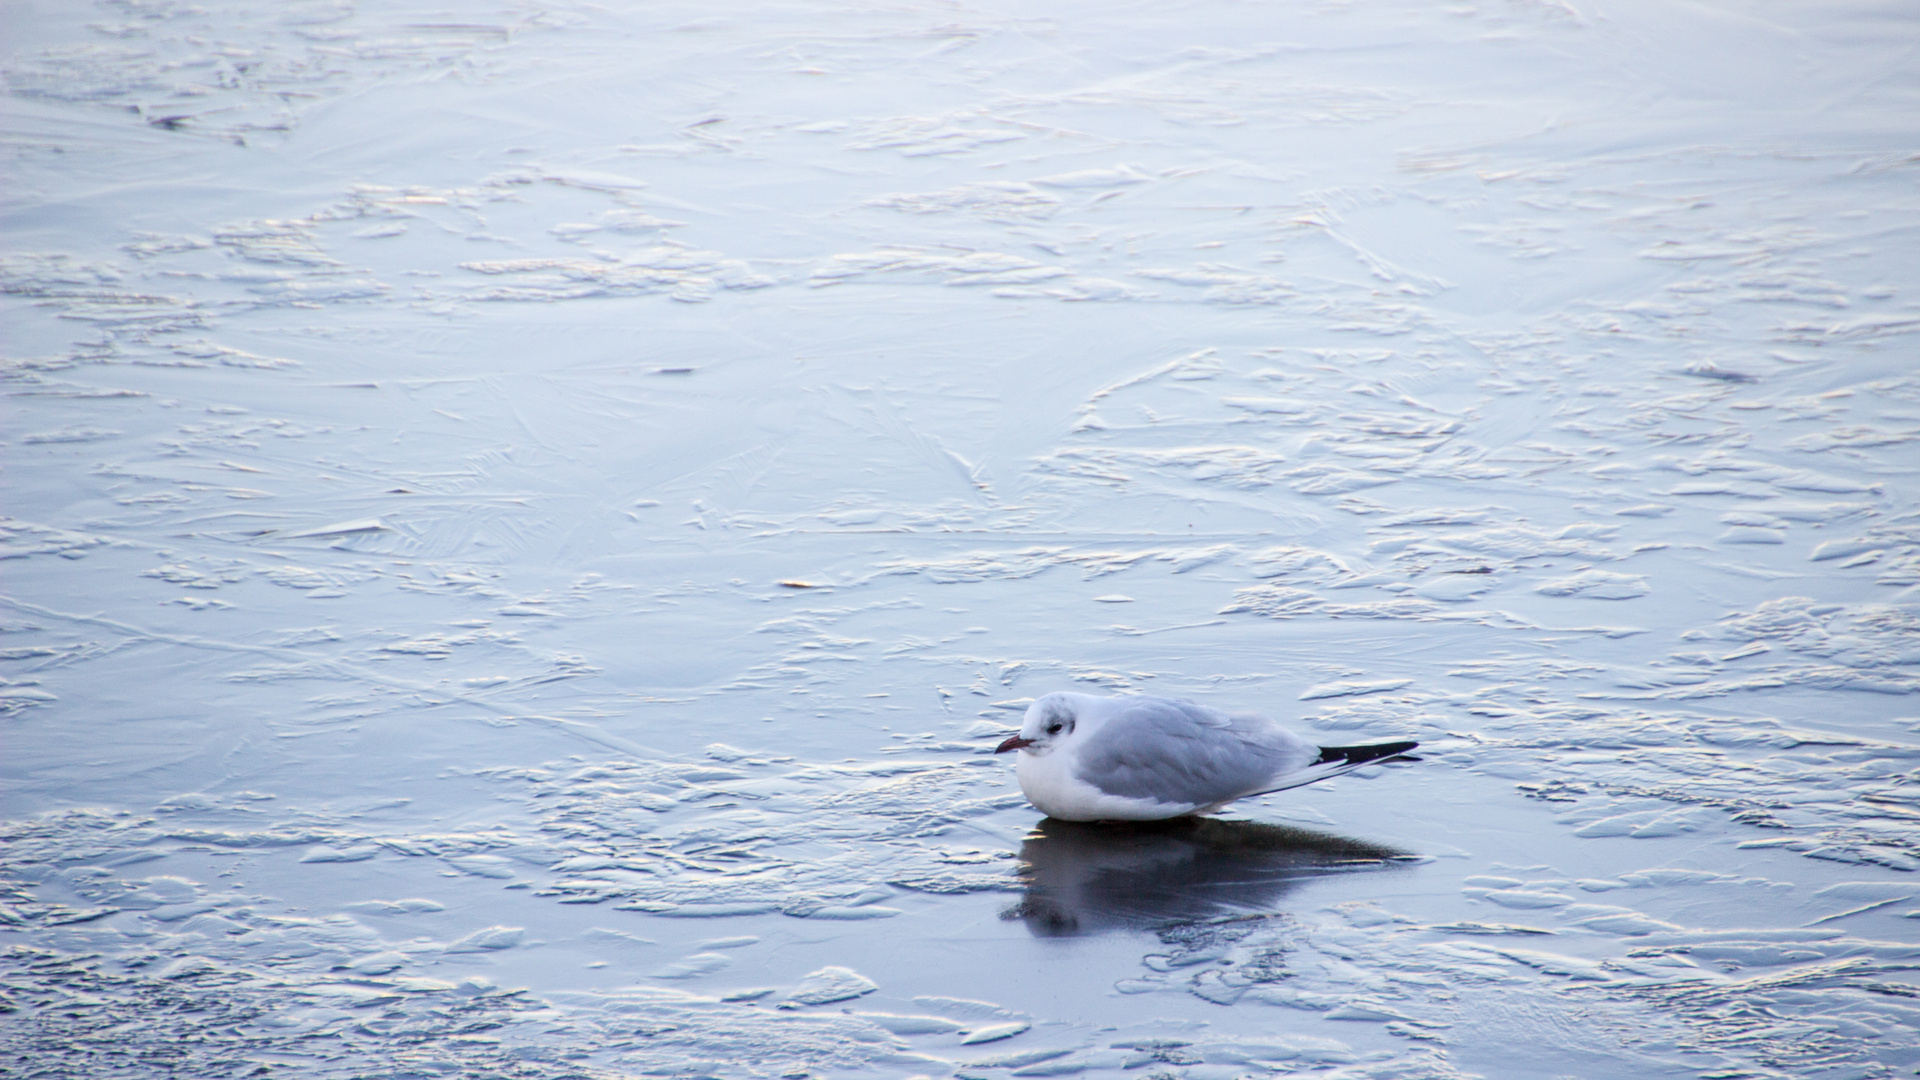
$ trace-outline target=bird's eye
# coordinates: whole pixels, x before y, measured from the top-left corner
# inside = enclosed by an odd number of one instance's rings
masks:
[[[1049,725],[1046,730],[1049,734],[1056,734],[1061,730],[1061,726],[1058,722],[1054,724]]]

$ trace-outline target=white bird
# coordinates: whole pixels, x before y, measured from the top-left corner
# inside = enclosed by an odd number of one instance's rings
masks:
[[[1036,699],[1027,709],[1020,733],[1002,742],[994,752],[1020,751],[1016,772],[1022,791],[1036,808],[1053,818],[1071,821],[1164,819],[1211,811],[1236,800],[1305,785],[1415,748],[1414,741],[1343,747],[1318,747],[1264,717],[1251,714],[1229,714],[1188,701],[1143,695],[1108,697],[1056,691]]]

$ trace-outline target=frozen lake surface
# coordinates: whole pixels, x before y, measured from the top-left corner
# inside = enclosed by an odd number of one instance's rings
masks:
[[[870,1077],[1877,1078],[1920,1068],[1920,503],[1918,11],[1900,3],[1471,2],[895,4],[13,0],[5,56],[4,446],[0,1048],[40,1076]],[[992,750],[1034,696],[1056,690],[1153,693],[1277,716],[1324,744],[1416,737],[1421,758],[1238,804],[1216,819],[1124,828],[1041,822]]]

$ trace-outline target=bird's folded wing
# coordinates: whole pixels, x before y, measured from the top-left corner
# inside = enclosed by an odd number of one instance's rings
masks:
[[[1191,703],[1145,698],[1128,704],[1078,747],[1074,772],[1079,779],[1111,795],[1198,807],[1230,800],[1261,788],[1280,772],[1295,766],[1296,750],[1249,741],[1222,714]]]

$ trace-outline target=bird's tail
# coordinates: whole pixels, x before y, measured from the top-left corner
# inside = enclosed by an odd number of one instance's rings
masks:
[[[1304,768],[1277,778],[1274,785],[1253,794],[1266,794],[1289,789],[1337,776],[1371,763],[1391,759],[1417,747],[1418,743],[1413,740],[1377,744],[1341,747],[1321,747],[1319,758]]]

